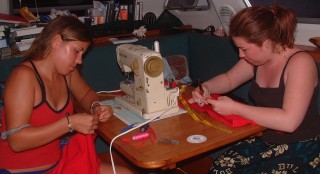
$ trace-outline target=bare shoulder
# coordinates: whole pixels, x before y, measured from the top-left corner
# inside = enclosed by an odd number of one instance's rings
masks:
[[[22,81],[30,80],[30,78],[34,79],[36,77],[33,69],[26,64],[24,63],[22,63],[22,64],[15,67],[12,71],[8,79],[8,82],[13,81],[17,81],[15,80]]]
[[[19,65],[13,69],[7,81],[6,82],[6,88],[17,90],[17,89],[22,90],[28,88],[32,86],[33,87],[36,81],[37,80],[34,72],[33,69],[26,64],[22,63],[24,64]]]
[[[300,83],[303,81],[304,81],[306,85],[307,82],[314,82],[314,85],[316,85],[318,80],[318,75],[317,66],[315,61],[312,56],[308,53],[303,51],[304,52],[298,52],[295,54],[293,56],[288,63],[286,70],[286,77],[292,77],[289,79],[292,79],[294,81],[299,81],[296,79],[299,79]],[[290,74],[290,76],[287,75]]]
[[[314,67],[316,70],[316,64],[314,58],[313,59],[312,55],[305,51],[301,50],[297,50],[294,54],[290,61],[289,60],[288,67],[293,68],[297,70],[296,68],[302,68],[304,69],[309,68],[313,69]]]

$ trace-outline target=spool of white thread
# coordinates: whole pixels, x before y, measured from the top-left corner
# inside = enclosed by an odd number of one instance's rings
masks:
[[[155,41],[154,44],[154,51],[159,52],[160,52],[159,42],[157,41]]]

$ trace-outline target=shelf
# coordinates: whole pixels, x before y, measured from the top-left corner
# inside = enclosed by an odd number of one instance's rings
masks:
[[[99,37],[93,39],[93,45],[96,46],[100,46],[112,44],[113,43],[109,41],[109,38],[122,37],[129,36],[127,37],[131,36],[135,36],[131,33],[125,33],[127,34],[122,34],[114,35]],[[152,38],[159,37],[161,35],[161,31],[159,30],[150,30],[146,32],[146,38]]]
[[[174,30],[168,31],[169,30],[158,29],[148,30],[145,35],[146,35],[146,38],[156,38],[167,35],[174,34],[181,32],[190,31],[192,30],[192,26],[190,25],[184,25]],[[131,33],[127,33],[125,34],[121,34],[111,35],[99,37],[94,38],[93,41],[93,46],[100,46],[112,44],[109,40],[109,38],[119,37],[123,37],[128,36],[126,37],[135,36]]]

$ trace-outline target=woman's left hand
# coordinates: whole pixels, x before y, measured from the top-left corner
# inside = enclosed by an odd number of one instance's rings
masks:
[[[213,110],[221,115],[230,115],[234,114],[233,110],[235,102],[230,98],[226,96],[221,96],[216,100],[208,98],[207,97],[207,102],[212,105]]]

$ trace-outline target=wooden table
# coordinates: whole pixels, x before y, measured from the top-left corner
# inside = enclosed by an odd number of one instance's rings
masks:
[[[150,125],[156,133],[157,136],[163,138],[174,139],[181,142],[177,145],[158,142],[153,144],[151,141],[147,141],[142,147],[137,148],[132,144],[120,141],[122,137],[130,137],[135,134],[139,133],[139,129],[136,130],[120,137],[114,141],[112,148],[115,149],[137,166],[147,169],[154,169],[158,168],[163,169],[171,169],[175,168],[177,163],[202,154],[237,141],[244,138],[260,133],[265,129],[260,126],[254,126],[250,125],[238,128],[231,129],[233,133],[228,133],[202,124],[195,121],[186,113],[180,115],[160,120],[150,123]],[[105,140],[110,143],[113,137],[119,134],[120,130],[126,127],[127,125],[114,116],[108,122],[100,124],[97,133]],[[186,138],[191,135],[203,135],[207,137],[207,139],[204,143],[196,144],[189,143]],[[212,119],[209,115],[202,113],[201,116],[212,123],[229,129],[229,128]],[[188,87],[186,92],[182,94],[189,98],[192,88]],[[101,95],[102,98],[106,99],[111,97],[107,95]]]

